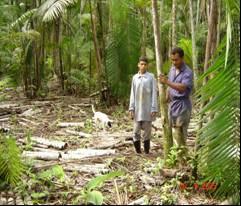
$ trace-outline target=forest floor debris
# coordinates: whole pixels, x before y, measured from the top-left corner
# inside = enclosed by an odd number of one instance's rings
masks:
[[[98,190],[104,197],[104,204],[114,204],[123,203],[131,205],[140,204],[140,205],[151,204],[201,204],[205,203],[214,205],[217,201],[206,195],[205,192],[199,192],[192,190],[182,190],[179,186],[184,177],[179,174],[182,172],[187,176],[190,174],[182,167],[174,168],[162,168],[161,159],[163,155],[162,149],[163,133],[162,135],[160,117],[153,124],[153,137],[151,143],[151,152],[148,156],[144,154],[138,155],[135,154],[132,144],[132,122],[126,118],[126,111],[121,108],[116,106],[109,109],[102,109],[107,114],[111,116],[115,121],[112,129],[105,132],[99,129],[96,129],[92,121],[92,115],[90,99],[64,96],[54,96],[50,97],[46,100],[29,100],[17,97],[0,103],[0,127],[2,132],[9,133],[15,136],[24,157],[32,157],[24,162],[32,169],[23,178],[23,182],[15,188],[2,191],[0,189],[0,204],[17,204],[21,203],[48,204],[81,204],[81,192],[86,184],[92,179],[100,175],[117,170],[122,170],[126,174],[113,180],[106,181],[103,187]],[[192,119],[187,142],[190,150],[194,147],[195,142],[197,121],[196,119]],[[15,90],[8,90],[9,97]],[[61,179],[67,182],[60,182]]]

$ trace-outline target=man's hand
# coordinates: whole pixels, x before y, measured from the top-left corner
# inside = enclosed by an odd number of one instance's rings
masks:
[[[159,82],[163,84],[167,84],[168,80],[168,79],[165,75],[161,74],[159,76]]]
[[[151,115],[152,118],[156,116],[157,114],[157,112],[152,112]]]
[[[133,120],[134,118],[134,111],[129,111],[130,118]]]

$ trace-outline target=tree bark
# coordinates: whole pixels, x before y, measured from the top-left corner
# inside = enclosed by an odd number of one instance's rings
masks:
[[[146,43],[147,39],[147,29],[146,14],[146,10],[145,8],[141,8],[140,10],[142,17],[142,23],[143,27],[142,38],[141,53],[142,56],[146,56],[146,47],[147,41]]]
[[[173,144],[172,133],[171,126],[170,128],[168,117],[168,108],[166,100],[166,89],[164,85],[158,83],[159,92],[160,98],[160,108],[162,116],[162,123],[164,138],[164,160],[166,160],[168,156],[169,151]],[[162,72],[163,64],[163,60],[161,55],[160,28],[160,23],[158,14],[157,1],[158,0],[152,0],[152,16],[154,35],[155,43],[156,63],[158,77]]]
[[[210,3],[210,5],[207,5],[207,12],[208,26],[208,33],[207,37],[205,54],[204,71],[205,72],[207,71],[210,65],[210,61],[215,51],[217,42],[217,33],[218,15],[217,0],[212,0]],[[203,115],[200,116],[200,121],[198,129],[200,130],[203,126]],[[208,77],[206,77],[203,82],[204,86],[208,81]],[[206,102],[202,102],[201,105],[201,110],[206,104]],[[195,148],[197,151],[197,144],[196,142]]]
[[[210,66],[210,60],[215,51],[217,42],[217,33],[218,15],[217,0],[212,0],[211,3],[210,8],[210,12],[208,15],[208,32],[206,44],[205,57],[204,68],[204,72],[206,72],[207,71],[209,66]],[[206,78],[204,83],[206,84],[208,79]]]
[[[54,23],[54,28],[53,39],[55,46],[53,50],[53,61],[54,71],[57,76],[61,87],[63,91],[64,89],[64,82],[63,73],[62,60],[60,46],[60,33],[61,29],[60,26],[60,19],[57,19]]]
[[[197,86],[198,69],[197,60],[197,53],[196,44],[195,31],[194,24],[193,9],[192,0],[189,0],[189,4],[190,18],[191,29],[192,43],[192,58],[194,74],[194,87],[196,90]]]
[[[196,18],[195,27],[197,30],[198,23],[199,25],[200,11],[200,0],[197,0],[197,7]]]
[[[173,0],[172,3],[172,47],[176,47],[177,42],[176,29],[176,7],[177,5],[176,0]]]
[[[98,88],[99,92],[101,90],[102,82],[102,64],[100,51],[98,41],[96,27],[96,16],[94,15],[93,14],[91,3],[91,1],[89,0],[90,9],[91,19],[91,25],[93,37],[94,42],[95,54],[95,59],[96,65],[98,76]]]

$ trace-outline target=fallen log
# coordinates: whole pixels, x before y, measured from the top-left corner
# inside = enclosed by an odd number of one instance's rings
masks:
[[[65,130],[65,132],[70,134],[78,136],[84,138],[89,138],[93,136],[90,134],[86,134],[88,133],[81,132],[70,130],[66,129],[68,130]]]
[[[102,93],[109,90],[108,89],[106,86],[105,88],[101,89],[101,91],[98,91],[91,94],[88,96],[92,97],[96,96],[100,94],[100,92]]]
[[[65,153],[62,152],[61,154],[61,158],[66,160],[73,159],[81,159],[91,157],[101,156],[115,154],[115,150],[109,149],[105,150],[91,149],[79,149],[72,151],[68,151]]]
[[[79,112],[80,113],[84,115],[88,114],[87,113],[79,108],[69,105],[68,106],[68,107]]]
[[[31,128],[31,125],[28,124],[24,122],[20,121],[17,122],[24,127]]]
[[[0,111],[5,109],[9,109],[14,107],[18,107],[21,105],[17,104],[3,104],[1,105],[0,106]]]
[[[22,155],[25,158],[31,158],[41,160],[48,160],[46,161],[53,160],[58,160],[61,156],[62,155],[58,152],[38,152],[24,151]]]
[[[41,144],[35,143],[31,143],[32,148],[33,147],[47,149],[48,147],[49,146]],[[20,139],[17,139],[17,143],[19,143],[23,145],[24,145],[28,144],[26,142],[26,140],[22,139],[18,138]]]
[[[51,149],[38,147],[34,146],[32,149],[33,151],[46,152],[59,152],[57,150],[53,150]]]
[[[77,104],[70,104],[74,106],[86,107],[90,107],[92,105],[88,103],[79,103]]]
[[[92,145],[90,146],[91,148],[100,149],[104,149],[111,148],[115,147],[119,142],[120,144],[121,139],[117,139],[112,137],[100,137],[102,138],[98,138],[98,143],[97,145],[94,141],[93,143],[93,147]]]
[[[41,112],[43,110],[39,109],[33,110],[33,108],[31,108],[25,111],[21,114],[19,115],[20,117],[25,116],[26,117],[30,117],[37,114]]]
[[[5,122],[9,121],[9,120],[8,116],[7,118],[2,118],[1,117],[0,122]]]
[[[62,128],[69,127],[84,127],[84,122],[61,122],[63,123],[58,123],[57,126]]]
[[[75,171],[87,173],[94,174],[101,174],[106,173],[110,170],[108,169],[107,169],[105,164],[94,164],[90,165],[92,164],[86,165],[68,164],[62,168],[66,171],[71,171],[69,172]]]
[[[37,126],[40,124],[35,122],[34,122],[28,119],[22,118],[20,119],[31,124]]]
[[[51,140],[39,137],[32,137],[31,140],[39,144],[46,145],[49,147],[51,147],[62,150],[65,149],[67,149],[65,148],[69,145],[65,142],[55,140]]]

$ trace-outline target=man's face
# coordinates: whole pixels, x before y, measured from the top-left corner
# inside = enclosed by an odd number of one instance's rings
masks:
[[[183,62],[183,58],[179,56],[179,55],[177,52],[176,54],[172,54],[171,57],[172,64],[177,68],[180,68]]]
[[[148,65],[145,61],[141,61],[138,63],[138,67],[141,73],[142,71],[142,73],[146,72]]]

